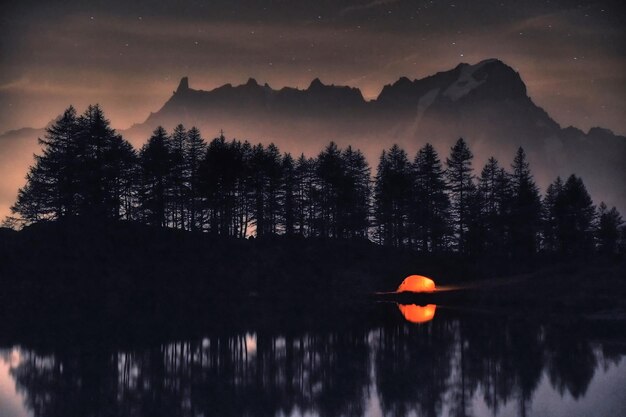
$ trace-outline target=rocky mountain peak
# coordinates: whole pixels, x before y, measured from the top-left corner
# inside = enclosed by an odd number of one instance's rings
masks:
[[[318,90],[326,86],[321,82],[322,81],[318,78],[314,78],[316,79],[312,80],[307,90]]]
[[[181,93],[186,91],[189,90],[189,83],[188,78],[187,76],[183,76],[180,81],[177,90],[176,89],[175,93]]]

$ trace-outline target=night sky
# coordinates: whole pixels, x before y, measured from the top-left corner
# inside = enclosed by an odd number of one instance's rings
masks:
[[[325,82],[359,87],[366,98],[374,98],[383,86],[404,75],[414,79],[454,67],[460,62],[474,63],[493,56],[520,71],[532,98],[563,126],[571,124],[583,129],[599,125],[626,135],[626,75],[625,8],[620,1],[586,2],[560,1],[286,1],[175,1],[101,1],[3,2],[0,12],[0,132],[25,126],[42,127],[71,103],[81,109],[89,103],[101,102],[114,127],[123,128],[144,120],[150,111],[155,111],[168,99],[181,77],[188,74],[192,88],[209,89],[228,82],[238,84],[252,77],[277,89],[284,85],[306,87],[315,76]]]

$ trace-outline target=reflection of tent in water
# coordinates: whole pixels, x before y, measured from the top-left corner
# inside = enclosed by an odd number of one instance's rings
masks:
[[[398,288],[396,292],[402,292],[406,291],[411,292],[431,292],[435,291],[435,284],[433,280],[429,278],[423,276],[417,275],[411,275],[404,279]]]
[[[413,323],[424,323],[429,321],[433,319],[435,314],[436,309],[436,305],[432,304],[429,304],[425,306],[419,306],[414,304],[406,305],[398,304],[398,308],[406,320]]]

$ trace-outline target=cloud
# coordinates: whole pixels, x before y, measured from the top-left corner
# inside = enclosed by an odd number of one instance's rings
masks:
[[[397,3],[401,0],[375,0],[366,3],[350,6],[344,8],[340,10],[338,14],[341,16],[354,12],[371,9],[392,4]]]

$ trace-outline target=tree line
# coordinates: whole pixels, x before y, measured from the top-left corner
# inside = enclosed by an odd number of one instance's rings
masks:
[[[492,156],[477,176],[472,167],[473,155],[465,141],[460,137],[443,163],[431,143],[423,146],[411,162],[405,150],[396,145],[382,152],[373,179],[369,164],[361,151],[350,146],[342,150],[332,141],[314,158],[283,153],[273,144],[266,146],[238,140],[226,140],[223,134],[207,143],[197,128],[177,125],[171,133],[159,126],[138,152],[112,128],[101,108],[95,104],[79,115],[71,106],[46,130],[41,155],[37,155],[12,210],[21,222],[28,223],[78,216],[138,221],[146,224],[241,238],[277,234],[330,238],[368,238],[384,245],[410,248],[426,253],[454,252],[474,256],[483,254],[522,257],[541,252],[575,255],[596,250],[610,255],[624,250],[624,229],[619,211],[602,203],[596,209],[580,177],[572,175],[564,181],[557,177],[542,197],[531,173],[525,152],[519,148],[508,172]]]

